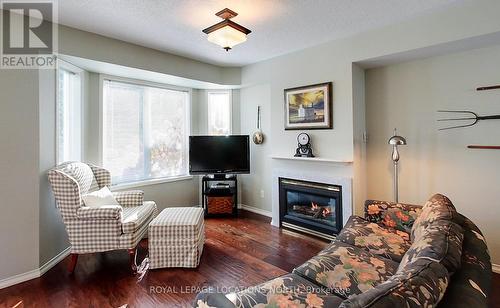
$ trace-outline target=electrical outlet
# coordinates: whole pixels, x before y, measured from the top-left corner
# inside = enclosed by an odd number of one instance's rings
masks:
[[[260,190],[260,197],[263,198],[264,198],[264,190]]]
[[[363,131],[363,136],[362,139],[363,137],[363,142],[366,143],[368,143],[368,135],[366,131],[364,133]]]

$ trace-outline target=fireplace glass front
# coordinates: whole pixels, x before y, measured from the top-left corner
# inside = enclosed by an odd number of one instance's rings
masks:
[[[341,187],[336,185],[325,184],[292,179],[280,178],[279,186],[280,210],[280,221],[282,226],[295,229],[330,239],[340,231],[342,219],[341,214]]]

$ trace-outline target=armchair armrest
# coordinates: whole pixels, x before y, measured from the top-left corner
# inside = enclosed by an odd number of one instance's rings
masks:
[[[122,207],[117,205],[109,205],[111,206],[91,207],[80,207],[77,211],[77,218],[84,220],[121,220],[122,211]]]
[[[365,200],[365,219],[372,222],[380,224],[406,232],[410,233],[413,223],[420,213],[422,206],[409,204],[384,201],[370,200]]]
[[[125,207],[129,207],[142,206],[144,201],[144,192],[140,190],[133,190],[131,191],[130,191],[113,192],[113,195],[116,200],[121,206]]]

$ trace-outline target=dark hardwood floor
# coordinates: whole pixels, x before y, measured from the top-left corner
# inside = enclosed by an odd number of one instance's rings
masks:
[[[41,277],[21,284],[0,290],[0,307],[181,307],[190,307],[196,294],[204,288],[211,286],[229,292],[235,287],[247,287],[286,273],[311,257],[324,247],[328,243],[317,239],[272,227],[268,218],[241,210],[239,218],[214,218],[206,219],[206,240],[200,266],[196,269],[161,269],[149,271],[140,282],[129,271],[127,251],[118,251],[80,256],[74,275],[69,275],[65,269],[70,261],[68,257]],[[491,307],[500,307],[500,275],[494,274],[490,300]],[[142,241],[139,253],[140,261],[145,255],[148,241]]]
[[[239,218],[206,218],[206,240],[200,264],[197,269],[159,269],[149,271],[140,282],[129,271],[128,255],[126,251],[117,251],[80,256],[74,275],[69,275],[65,269],[70,261],[68,257],[41,277],[21,284],[0,290],[0,307],[119,307],[125,305],[129,307],[184,307],[192,305],[195,296],[203,288],[213,286],[221,288],[246,287],[257,284],[290,271],[297,265],[302,263],[320,251],[327,243],[317,239],[272,227],[269,218],[241,210]],[[147,241],[142,241],[139,253],[140,261],[146,252]]]

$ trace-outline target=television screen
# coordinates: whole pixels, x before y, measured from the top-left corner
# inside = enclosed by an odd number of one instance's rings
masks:
[[[229,136],[190,136],[189,149],[189,170],[191,174],[244,173],[250,173],[249,135],[231,135]]]

